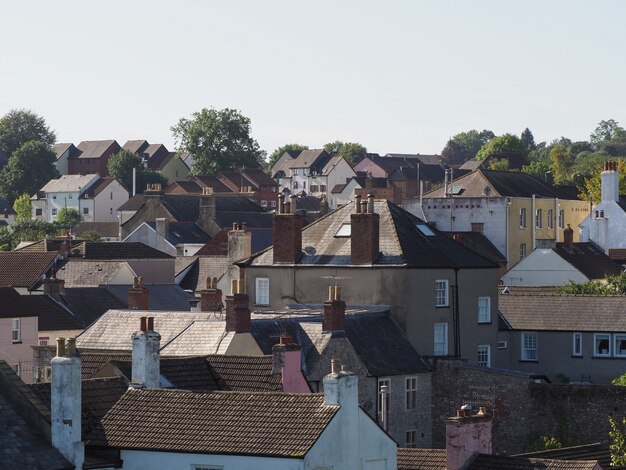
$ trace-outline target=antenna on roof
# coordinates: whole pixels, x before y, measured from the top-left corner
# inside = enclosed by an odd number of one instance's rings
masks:
[[[333,279],[333,284],[334,286],[338,286],[337,280],[348,279],[353,279],[350,277],[345,277],[333,275],[331,276],[321,276],[320,279]]]

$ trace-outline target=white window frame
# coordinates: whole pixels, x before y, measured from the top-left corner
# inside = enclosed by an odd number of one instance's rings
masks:
[[[22,341],[21,330],[21,318],[13,318],[11,323],[12,327],[12,343],[19,343]]]
[[[255,305],[269,305],[269,291],[270,285],[269,278],[261,277],[255,279]]]
[[[387,391],[386,399],[387,403],[387,412],[389,413],[391,390],[391,377],[379,377],[377,383],[377,415],[381,423],[383,418],[382,415],[382,408],[381,391],[381,387],[384,385],[388,386]]]
[[[611,334],[605,333],[594,333],[593,352],[593,357],[611,357]],[[606,353],[600,353],[598,350],[598,341],[606,340],[608,345],[608,349]]]
[[[538,361],[538,332],[522,332],[520,337],[521,355],[521,361]],[[530,341],[526,342],[527,337]]]
[[[580,357],[583,356],[582,347],[583,338],[581,332],[574,332],[572,336],[572,356]]]
[[[433,323],[433,356],[448,356],[448,322],[442,322],[440,323]]]
[[[57,214],[57,210],[56,208],[52,208],[51,210],[51,214],[52,216],[56,216]]]
[[[405,447],[408,448],[415,448],[417,443],[416,444],[417,436],[417,431],[412,429],[410,430],[406,430],[405,433]]]
[[[526,243],[520,243],[519,253],[520,259],[522,259],[526,257],[527,251],[526,247]]]
[[[491,367],[491,346],[488,344],[484,344],[482,345],[478,345],[477,356],[477,362],[479,366],[486,367]]]
[[[478,296],[478,323],[491,323],[491,296]],[[481,301],[484,305],[481,306]],[[486,309],[485,307],[484,303],[486,303]]]
[[[520,208],[519,219],[520,228],[527,228],[526,213],[526,209],[527,208],[524,207]]]
[[[564,209],[560,209],[558,215],[558,224],[559,228],[563,229],[565,225],[564,216]]]
[[[542,210],[541,208],[537,208],[536,210],[535,219],[535,227],[538,228],[542,228]]]
[[[547,228],[549,229],[553,229],[553,209],[549,209],[547,215],[548,213],[547,224]]]
[[[449,307],[449,282],[447,279],[445,280],[440,279],[435,281],[435,307]]]
[[[418,400],[417,394],[418,386],[418,376],[411,376],[409,377],[405,377],[405,411],[413,410],[417,408]]]
[[[618,349],[618,341],[620,341],[626,343],[626,334],[623,333],[613,334],[613,353],[614,357],[622,357],[622,358],[626,357],[626,352],[623,353],[619,352],[623,349]]]

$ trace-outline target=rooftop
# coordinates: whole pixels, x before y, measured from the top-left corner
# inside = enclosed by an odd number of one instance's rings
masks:
[[[614,261],[600,249],[590,242],[581,242],[579,243],[574,243],[571,251],[565,243],[557,243],[553,251],[578,270],[590,280],[597,279],[603,279],[607,275],[618,275],[624,271],[623,267]]]
[[[83,141],[77,146],[82,152],[78,158],[101,158],[112,146],[116,149],[119,148],[119,144],[114,140],[100,140],[96,141]]]
[[[96,174],[89,174],[85,175],[64,175],[57,179],[52,179],[42,187],[40,191],[47,193],[72,192],[78,192],[82,194],[86,188],[88,188],[101,178]]]
[[[58,252],[40,252],[14,251],[12,252],[0,252],[0,286],[6,286],[30,288],[35,287],[45,273],[52,269]]]

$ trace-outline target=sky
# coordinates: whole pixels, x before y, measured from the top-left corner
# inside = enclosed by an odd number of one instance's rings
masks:
[[[45,117],[61,143],[115,138],[120,144],[134,138],[176,147],[170,127],[201,108],[235,108],[252,120],[252,135],[268,153],[287,143],[300,143],[316,149],[333,140],[358,142],[377,153],[440,153],[451,135],[472,129],[519,134],[528,126],[538,142],[563,137],[585,141],[600,121],[613,118],[626,127],[626,1],[475,0],[389,1],[349,0],[283,1],[271,0],[171,0],[41,1],[19,0],[5,3],[0,19],[0,116],[13,108],[27,108]]]

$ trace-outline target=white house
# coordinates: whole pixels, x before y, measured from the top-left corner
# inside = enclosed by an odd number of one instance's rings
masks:
[[[113,177],[102,177],[96,174],[86,175],[65,175],[60,178],[49,181],[38,193],[31,197],[33,219],[42,219],[48,222],[56,220],[59,210],[63,208],[72,208],[78,211],[81,216],[81,220],[85,222],[118,222],[117,208],[127,201],[129,197],[127,190]]]
[[[153,222],[145,222],[138,227],[123,240],[125,242],[140,242],[173,256],[193,256],[209,241],[210,237],[198,226],[193,222],[171,222],[165,218],[158,218]]]
[[[71,143],[58,143],[53,146],[53,149],[56,155],[56,165],[61,175],[67,175],[69,172],[69,159],[74,159],[78,157],[82,152],[75,146]]]
[[[581,241],[591,241],[601,248],[608,254],[610,249],[626,249],[626,203],[625,199],[620,200],[619,189],[619,175],[617,162],[605,162],[604,169],[601,174],[601,201],[593,210],[579,225],[580,237]]]

